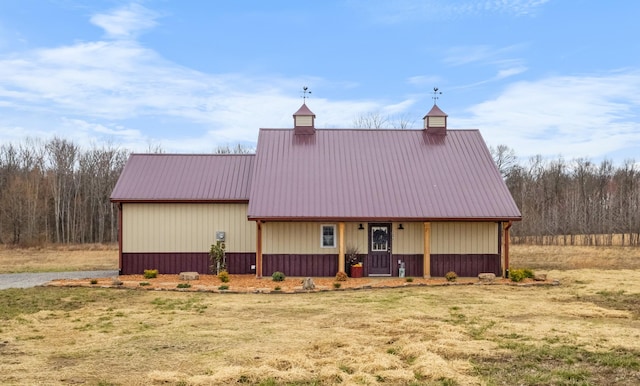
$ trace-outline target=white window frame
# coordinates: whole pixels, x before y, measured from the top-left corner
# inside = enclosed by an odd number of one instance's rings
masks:
[[[320,229],[320,247],[323,248],[336,248],[337,243],[336,226],[335,224],[321,224]],[[325,245],[324,238],[324,233],[325,227],[328,227],[332,229],[333,235],[333,245]]]

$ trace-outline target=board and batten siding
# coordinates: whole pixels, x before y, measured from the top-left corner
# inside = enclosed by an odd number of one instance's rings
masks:
[[[263,253],[268,254],[338,254],[338,223],[294,222],[268,222],[263,225]],[[431,226],[431,254],[498,254],[498,224],[493,222],[433,222]],[[393,254],[411,255],[418,254],[422,255],[424,250],[424,224],[415,222],[402,223],[404,229],[398,229],[400,223],[395,221],[392,225],[392,250]],[[366,254],[368,250],[368,240],[367,223],[362,223],[365,230],[358,230],[359,223],[350,223],[345,223],[345,248],[357,247],[360,254]],[[320,230],[323,225],[336,225],[336,248],[321,248],[320,243]]]
[[[255,223],[247,220],[247,214],[248,204],[236,203],[123,203],[122,208],[123,233],[122,238],[122,245],[123,253],[147,252],[208,252],[215,239],[216,231],[226,231],[226,250],[230,252],[255,252],[256,244],[256,228]]]
[[[339,236],[338,222],[267,222],[263,224],[263,253],[268,254],[338,254]],[[367,230],[357,230],[359,223],[345,223],[345,248],[352,246],[357,247],[360,253],[366,253],[367,249]],[[325,248],[321,247],[321,225],[335,225],[336,233],[336,248]]]
[[[431,227],[431,254],[498,254],[498,224],[493,222],[432,222]],[[398,230],[399,223],[394,223],[392,233],[394,254],[423,254],[424,246],[424,223],[409,222],[411,223],[403,223],[404,230]]]
[[[431,224],[431,254],[498,254],[498,224],[494,222],[437,222]]]

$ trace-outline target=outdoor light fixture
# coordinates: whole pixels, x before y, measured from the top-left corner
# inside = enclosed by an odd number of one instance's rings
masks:
[[[398,227],[399,230],[404,230],[403,224],[401,222]]]
[[[361,222],[358,227],[358,230],[364,230],[363,224]]]

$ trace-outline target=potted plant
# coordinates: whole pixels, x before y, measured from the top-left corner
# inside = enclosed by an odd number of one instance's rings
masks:
[[[346,250],[345,257],[345,271],[350,278],[352,276],[351,271],[351,267],[359,263],[358,260],[358,255],[359,251],[358,247],[353,245],[349,245]]]

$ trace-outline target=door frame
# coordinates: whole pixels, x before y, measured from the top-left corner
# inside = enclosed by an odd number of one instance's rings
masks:
[[[367,276],[383,276],[385,277],[392,276],[393,265],[392,263],[393,259],[392,252],[392,235],[393,223],[389,222],[379,222],[375,223],[368,223],[367,252]],[[372,251],[372,228],[380,226],[387,227],[388,231],[387,249],[386,254],[388,258],[389,269],[387,273],[371,273],[371,264],[373,255],[384,255],[379,251]]]

